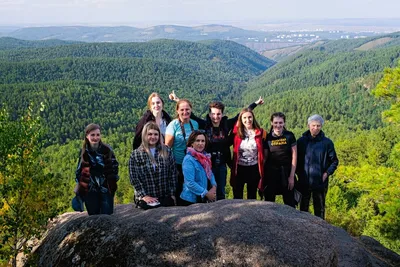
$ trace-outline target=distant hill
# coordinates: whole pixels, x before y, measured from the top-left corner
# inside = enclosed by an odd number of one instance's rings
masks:
[[[201,114],[212,99],[222,100],[228,105],[241,105],[242,99],[238,97],[248,81],[272,66],[274,62],[243,46],[234,42],[216,40],[212,41],[196,42],[169,40],[157,40],[145,43],[85,43],[48,47],[16,49],[0,49],[0,104],[6,104],[17,114],[32,101],[46,103],[45,119],[48,130],[48,143],[62,143],[69,139],[77,139],[84,125],[93,121],[100,123],[106,130],[122,132],[131,132],[145,108],[148,95],[154,91],[159,92],[166,99],[169,92],[174,89],[181,97],[187,97],[193,100],[196,113]],[[167,102],[166,107],[173,116],[172,103]],[[15,47],[19,47],[20,41],[14,39]],[[31,42],[33,47],[37,46],[37,42]]]
[[[69,40],[88,42],[140,42],[158,39],[173,39],[194,41],[212,39],[231,39],[247,37],[253,37],[264,38],[266,33],[256,31],[246,30],[231,26],[221,25],[208,25],[191,27],[172,25],[161,25],[141,29],[139,28],[125,26],[113,27],[95,27],[73,26],[34,27],[22,28],[7,34],[7,36],[20,39],[31,40],[46,40],[50,39]]]
[[[265,105],[257,109],[257,114],[263,114],[260,119],[263,125],[269,125],[268,119],[270,114],[276,111],[284,111],[288,117],[288,126],[299,135],[305,128],[305,119],[313,113],[321,113],[329,122],[327,126],[332,135],[344,135],[340,132],[346,129],[371,129],[382,125],[380,112],[388,106],[384,103],[375,99],[370,93],[379,80],[385,67],[394,67],[400,58],[399,32],[379,37],[351,40],[326,41],[308,48],[304,47],[301,51],[289,56],[282,60],[258,78],[250,82],[243,98],[248,101],[261,94],[267,100]]]
[[[261,53],[263,55],[268,58],[278,62],[291,55],[293,55],[303,50],[309,49],[316,46],[323,44],[325,41],[318,41],[316,42],[311,44],[307,44],[297,45],[286,47],[276,49],[266,50]]]
[[[0,51],[3,50],[15,50],[27,48],[33,48],[50,47],[54,46],[67,45],[71,44],[78,43],[77,41],[65,41],[54,39],[50,40],[38,41],[34,41],[22,40],[14,38],[8,37],[0,37]]]

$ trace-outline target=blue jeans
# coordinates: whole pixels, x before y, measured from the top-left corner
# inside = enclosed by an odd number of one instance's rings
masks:
[[[212,169],[213,174],[214,174],[217,185],[217,200],[225,199],[225,190],[227,173],[227,169],[226,164],[222,164],[218,166],[213,166]]]
[[[114,205],[114,194],[112,194],[108,192],[104,193],[100,192],[89,191],[87,195],[84,198],[86,208],[89,215],[102,214],[109,214],[109,215],[113,213]]]

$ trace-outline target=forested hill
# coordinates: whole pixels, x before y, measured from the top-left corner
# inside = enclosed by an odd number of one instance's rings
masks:
[[[93,121],[100,123],[106,129],[112,129],[121,132],[131,132],[143,111],[147,96],[154,91],[161,93],[166,98],[171,89],[183,96],[188,95],[182,92],[189,92],[196,106],[203,109],[211,99],[222,99],[228,103],[241,103],[241,99],[231,97],[240,94],[248,80],[262,73],[274,63],[253,51],[236,43],[228,41],[209,41],[196,43],[192,42],[167,40],[158,40],[146,43],[133,43],[113,44],[105,43],[75,44],[49,47],[12,50],[6,49],[0,52],[0,103],[6,103],[14,111],[24,110],[30,101],[46,102],[45,119],[48,129],[48,143],[64,142],[68,139],[78,138],[84,125]],[[16,47],[20,41],[16,40]]]
[[[326,119],[323,129],[326,135],[333,140],[339,160],[339,166],[334,175],[329,178],[329,188],[326,201],[327,221],[344,228],[354,236],[365,235],[373,237],[386,246],[400,254],[400,189],[399,185],[400,175],[400,138],[398,125],[389,125],[382,120],[381,113],[392,105],[390,116],[399,116],[395,109],[399,102],[399,93],[396,87],[399,83],[400,57],[400,33],[367,39],[328,41],[316,45],[286,58],[275,65],[259,77],[251,81],[242,96],[247,103],[259,95],[265,96],[265,104],[255,110],[255,115],[263,127],[270,127],[269,117],[274,112],[284,112],[287,118],[286,126],[298,139],[307,128],[307,118],[314,113],[320,114]],[[387,95],[393,102],[391,103],[375,98],[372,93],[379,82],[380,96]],[[384,82],[380,84],[385,68],[396,67],[395,70],[385,72]]]
[[[67,45],[71,44],[78,43],[77,41],[65,41],[53,39],[54,40],[33,41],[23,40],[17,39],[10,37],[0,37],[0,51],[3,50],[12,50],[28,48],[43,47],[49,47],[54,46]]]
[[[47,146],[41,156],[47,166],[30,161],[35,166],[58,179],[56,186],[62,192],[54,199],[44,197],[47,206],[56,205],[63,211],[68,210],[74,193],[76,165],[84,128],[90,121],[101,124],[104,141],[112,146],[120,165],[120,178],[115,198],[117,203],[132,203],[133,189],[129,181],[128,161],[132,149],[133,129],[145,108],[148,95],[154,91],[158,92],[166,99],[169,92],[174,89],[180,98],[187,97],[194,101],[194,112],[201,113],[212,99],[222,100],[227,106],[228,116],[233,114],[262,95],[266,104],[255,109],[255,115],[264,127],[268,127],[270,113],[282,110],[287,116],[287,129],[294,131],[297,138],[305,130],[307,117],[314,113],[320,113],[326,120],[323,130],[334,142],[340,164],[334,175],[329,177],[329,189],[326,201],[326,218],[329,223],[342,227],[355,236],[365,235],[373,237],[389,248],[400,254],[400,138],[398,126],[385,124],[381,118],[381,111],[388,109],[390,103],[374,98],[371,93],[381,79],[385,68],[397,65],[397,69],[385,72],[385,81],[398,82],[400,50],[399,33],[369,39],[328,41],[316,44],[283,60],[276,64],[248,49],[235,43],[223,41],[191,42],[160,40],[147,43],[134,43],[114,44],[100,43],[58,45],[47,47],[22,48],[16,40],[15,49],[3,47],[0,51],[0,104],[16,115],[25,112],[30,101],[37,103],[43,101],[46,107],[42,114]],[[25,142],[23,129],[15,130],[14,123],[7,123],[5,135],[6,145],[17,143],[14,154],[3,153],[3,158],[14,164],[6,167],[16,173],[22,168],[28,170],[23,159]],[[398,103],[399,95],[398,90],[388,95],[395,101],[391,116],[398,116]],[[380,95],[384,95],[386,84],[379,83]],[[166,101],[166,109],[172,113],[172,101]],[[227,197],[232,197],[232,188],[227,186]],[[28,130],[31,122],[20,123]],[[34,190],[34,196],[43,197]]]
[[[266,99],[266,105],[257,110],[258,114],[266,114],[260,118],[264,126],[268,124],[269,114],[275,111],[284,111],[288,116],[288,126],[299,134],[306,126],[305,121],[307,117],[313,113],[319,113],[327,119],[332,130],[331,134],[340,135],[349,129],[371,129],[382,125],[380,112],[388,106],[377,100],[370,94],[382,75],[384,68],[395,66],[400,58],[400,33],[365,39],[329,41],[298,53],[280,62],[256,79],[251,81],[244,95],[246,102],[258,95],[263,95]]]

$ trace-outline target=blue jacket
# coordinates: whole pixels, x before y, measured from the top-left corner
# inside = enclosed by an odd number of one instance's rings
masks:
[[[203,197],[208,193],[207,186],[207,181],[208,179],[205,171],[201,164],[192,156],[187,153],[183,160],[182,167],[184,178],[183,190],[180,196],[183,200],[185,200],[189,202],[196,203],[196,197],[199,196]],[[212,174],[211,181],[212,186],[216,186],[215,176],[211,173]]]
[[[322,130],[314,139],[311,135],[310,131],[305,132],[297,141],[297,164],[296,173],[298,177],[300,189],[311,189],[316,190],[326,188],[328,185],[328,178],[323,183],[322,179],[323,173],[327,172],[328,177],[333,174],[337,167],[339,162],[335,151],[333,142],[328,138],[326,137]]]

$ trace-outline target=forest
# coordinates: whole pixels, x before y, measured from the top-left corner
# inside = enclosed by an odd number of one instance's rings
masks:
[[[206,116],[208,102],[221,99],[226,105],[226,112],[230,117],[262,95],[266,104],[255,109],[256,118],[264,128],[269,128],[269,116],[278,110],[287,115],[287,126],[298,138],[306,129],[306,119],[316,112],[325,118],[324,133],[334,141],[340,164],[331,181],[327,199],[327,221],[346,230],[354,236],[368,235],[400,254],[400,138],[399,132],[400,34],[390,34],[391,42],[362,51],[356,49],[378,37],[354,40],[327,41],[291,56],[276,63],[239,44],[227,41],[212,41],[192,42],[168,40],[158,40],[145,43],[72,43],[57,41],[25,41],[0,37],[0,192],[2,200],[0,204],[0,235],[5,245],[0,248],[1,260],[8,260],[16,249],[29,251],[29,246],[16,241],[39,234],[47,219],[70,210],[70,201],[73,196],[74,176],[85,125],[93,121],[102,125],[104,141],[112,145],[120,165],[120,178],[116,199],[116,203],[132,203],[133,189],[129,181],[127,164],[132,149],[133,129],[146,108],[147,95],[156,90],[166,99],[172,89],[182,98],[193,100],[195,114]],[[173,102],[166,101],[166,110],[173,115]],[[20,235],[14,236],[16,229],[21,229]],[[37,199],[30,197],[33,191]],[[30,183],[24,181],[28,175]],[[23,216],[28,211],[31,216]],[[42,190],[51,187],[55,190]]]

